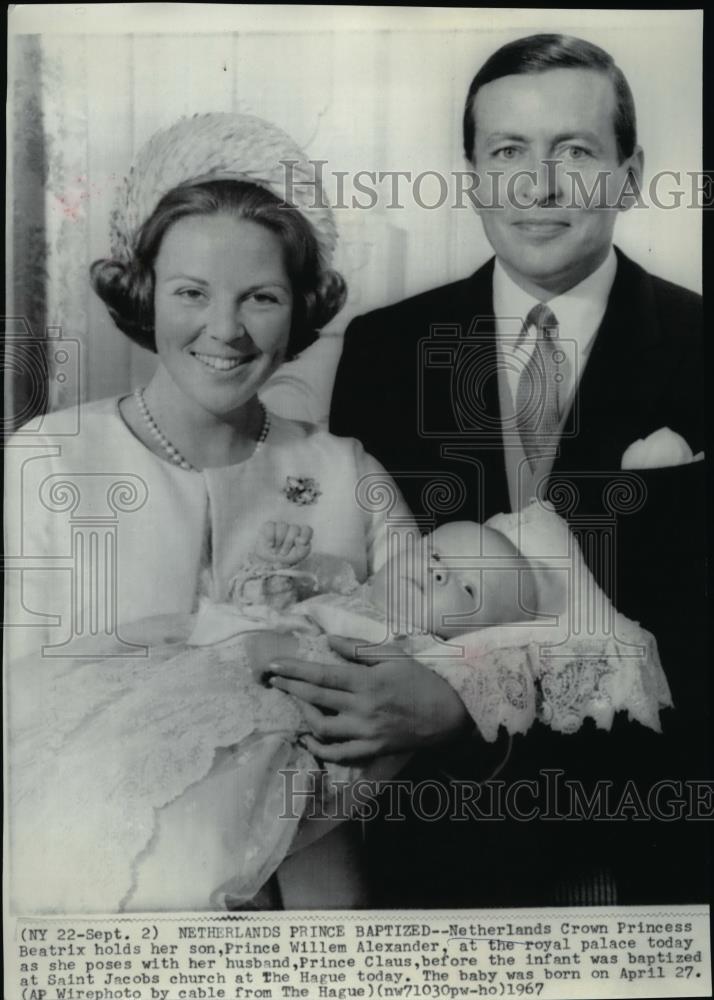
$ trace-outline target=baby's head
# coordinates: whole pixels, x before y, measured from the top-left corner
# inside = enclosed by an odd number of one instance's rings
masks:
[[[383,605],[389,618],[415,629],[447,638],[488,626],[527,620],[537,614],[537,602],[535,576],[529,564],[509,539],[494,529],[471,522],[454,522],[443,525],[422,539],[420,552],[411,556],[401,552],[387,563],[374,577],[372,593],[375,603]]]

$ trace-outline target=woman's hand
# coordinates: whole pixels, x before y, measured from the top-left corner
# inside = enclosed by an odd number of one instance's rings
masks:
[[[357,654],[357,648],[366,646],[363,640],[329,636],[331,648],[350,663],[316,663],[283,657],[272,663],[270,684],[296,697],[314,734],[303,739],[307,749],[323,760],[345,763],[394,752],[409,751],[446,741],[466,732],[471,722],[461,700],[448,683],[394,645],[381,646],[372,656]]]

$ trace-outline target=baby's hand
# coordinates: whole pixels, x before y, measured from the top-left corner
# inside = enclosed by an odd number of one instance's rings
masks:
[[[310,554],[313,530],[310,526],[268,521],[263,525],[255,547],[255,555],[267,562],[278,562],[286,566],[293,566]]]

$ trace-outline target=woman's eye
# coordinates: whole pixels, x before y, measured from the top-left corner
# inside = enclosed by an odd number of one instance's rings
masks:
[[[278,301],[276,296],[270,293],[262,292],[256,292],[251,295],[253,301],[261,305],[270,304],[274,304]]]
[[[200,289],[194,288],[178,289],[176,295],[189,301],[200,301],[206,294]]]

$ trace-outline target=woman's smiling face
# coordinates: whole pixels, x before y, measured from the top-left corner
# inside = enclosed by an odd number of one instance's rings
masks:
[[[284,359],[291,327],[293,294],[280,238],[266,227],[224,211],[218,214],[189,216],[174,223],[165,235],[154,263],[154,312],[156,345],[159,358],[175,384],[188,397],[209,412],[220,417],[227,416],[249,402]]]

